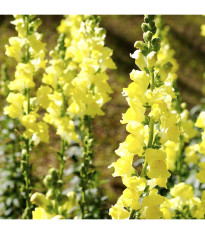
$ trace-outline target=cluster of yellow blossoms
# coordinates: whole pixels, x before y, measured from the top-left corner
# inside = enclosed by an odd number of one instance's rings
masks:
[[[36,31],[41,22],[39,19],[36,19],[32,16],[15,16],[15,20],[11,23],[15,25],[16,30],[18,33],[18,37],[11,37],[9,40],[9,45],[6,45],[6,54],[11,57],[15,58],[18,63],[16,67],[15,75],[15,79],[9,83],[8,87],[11,91],[8,97],[7,96],[7,101],[10,105],[4,108],[4,113],[7,114],[12,118],[18,118],[21,123],[25,128],[24,137],[32,140],[36,146],[40,141],[45,142],[49,142],[48,128],[47,124],[42,121],[37,121],[38,116],[38,108],[39,110],[38,99],[34,93],[35,81],[34,83],[33,77],[37,71],[41,68],[45,69],[45,45],[42,41],[42,35]],[[35,96],[31,98],[31,94]]]
[[[58,28],[60,35],[56,49],[50,53],[53,58],[50,62],[50,66],[46,68],[46,73],[44,76],[42,81],[46,86],[42,85],[37,92],[37,97],[41,106],[47,110],[47,114],[44,117],[44,121],[53,125],[57,128],[57,134],[61,136],[61,138],[69,142],[72,140],[77,140],[77,137],[74,131],[74,125],[72,120],[73,116],[77,115],[81,117],[88,115],[94,118],[96,114],[103,115],[101,108],[103,104],[110,100],[109,94],[113,92],[112,91],[107,81],[108,77],[105,71],[109,68],[116,68],[111,58],[112,50],[104,46],[105,33],[104,29],[99,27],[99,21],[97,17],[91,16],[70,15],[65,17]]]
[[[197,197],[194,196],[194,191],[192,185],[183,183],[182,181],[181,183],[175,185],[170,191],[172,198],[166,198],[166,199],[162,204],[160,209],[163,213],[163,217],[166,219],[176,218],[181,219],[189,219],[193,218],[198,219],[202,219],[204,218],[205,210],[205,191],[202,191],[201,198]]]
[[[173,140],[168,140],[165,144],[165,149],[167,156],[167,165],[169,170],[173,172],[177,169],[177,163],[181,156],[180,148],[184,146],[184,143],[189,143],[191,139],[195,137],[197,133],[196,129],[194,129],[194,123],[189,117],[189,112],[186,108],[186,104],[180,102],[180,98],[179,94],[176,89],[177,73],[179,67],[176,59],[174,58],[175,52],[171,47],[168,40],[168,36],[169,28],[168,26],[164,26],[160,16],[156,17],[157,34],[161,40],[161,45],[160,49],[158,53],[158,63],[162,65],[167,66],[167,69],[172,63],[172,68],[169,75],[166,80],[166,84],[167,83],[174,88],[175,94],[177,97],[174,102],[171,103],[170,109],[176,113],[174,114],[178,114],[178,126],[180,130],[181,137],[179,141]],[[198,158],[195,153],[189,153],[191,147],[187,147],[185,155],[186,155],[185,162],[190,163],[196,163]],[[179,166],[178,169],[182,169]]]
[[[65,59],[71,60],[73,68],[71,71],[74,72],[74,76],[71,81],[72,87],[70,90],[70,97],[68,111],[81,117],[87,115],[91,116],[93,118],[97,115],[103,115],[103,111],[101,109],[104,103],[108,102],[110,99],[109,95],[112,91],[107,81],[109,76],[105,72],[108,68],[113,69],[116,67],[111,58],[112,52],[110,48],[104,46],[105,35],[105,30],[99,26],[99,18],[96,16],[67,16],[61,23],[61,24],[58,28],[59,33],[62,33],[66,35],[65,42]]]
[[[50,55],[51,54],[53,58],[50,62],[50,66],[46,67],[46,72],[43,77],[42,82],[47,85],[41,85],[37,92],[37,96],[39,100],[39,103],[47,112],[44,117],[44,121],[52,125],[57,129],[57,135],[59,135],[63,141],[64,140],[69,143],[73,140],[77,141],[77,136],[74,127],[74,123],[71,117],[66,108],[68,104],[68,99],[70,96],[72,88],[71,82],[74,78],[76,73],[75,70],[75,66],[73,66],[73,62],[65,58],[64,49],[65,51],[64,42],[64,36],[60,35],[55,51],[51,51]]]
[[[115,151],[120,158],[110,166],[115,168],[114,176],[121,176],[123,184],[127,187],[115,206],[110,209],[110,214],[114,219],[125,218],[159,218],[163,216],[158,205],[163,204],[164,198],[157,193],[156,185],[166,188],[166,184],[167,180],[170,176],[170,172],[168,171],[166,162],[167,158],[165,150],[163,146],[168,140],[178,142],[180,132],[178,126],[179,118],[176,112],[170,110],[172,101],[176,97],[173,89],[169,82],[165,82],[171,74],[170,67],[166,64],[161,66],[159,62],[157,54],[160,44],[160,39],[151,37],[156,33],[156,29],[153,16],[145,16],[145,22],[142,26],[144,33],[143,35],[146,43],[137,41],[134,47],[141,48],[134,52],[132,56],[141,71],[135,70],[131,72],[130,77],[133,82],[127,88],[123,90],[123,94],[127,96],[127,100],[130,107],[123,116],[122,123],[127,123],[126,130],[130,133],[126,138],[125,142],[121,143],[119,149]],[[139,178],[138,171],[133,166],[133,158],[137,155],[144,159],[143,168]]]

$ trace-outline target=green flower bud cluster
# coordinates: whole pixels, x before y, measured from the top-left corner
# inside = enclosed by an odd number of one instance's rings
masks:
[[[48,175],[44,178],[43,182],[44,184],[47,188],[52,190],[52,189],[56,190],[54,189],[61,189],[63,183],[61,179],[59,179],[59,171],[57,169],[53,168],[51,168],[50,170],[49,168]]]
[[[145,43],[141,41],[137,41],[134,46],[139,49],[140,49],[143,55],[146,56],[152,51],[158,52],[160,48],[160,39],[158,38],[153,38],[153,37],[155,34],[157,29],[155,25],[155,20],[154,22],[155,16],[153,15],[145,15],[144,19],[145,23],[142,24],[143,36],[143,40],[144,38]]]
[[[57,216],[61,219],[65,218],[69,218],[69,214],[71,213],[71,209],[76,205],[76,194],[73,192],[71,192],[66,195],[61,192],[62,187],[63,183],[58,170],[54,168],[50,168],[48,172],[48,175],[44,178],[43,182],[45,186],[46,186],[48,190],[46,194],[46,195],[37,192],[35,193],[31,196],[31,202],[39,207],[43,208],[50,218],[53,218]]]
[[[4,95],[2,96],[7,97],[9,93],[9,90],[8,86],[9,80],[7,68],[6,64],[2,64],[1,69],[1,73],[0,88],[0,95]]]

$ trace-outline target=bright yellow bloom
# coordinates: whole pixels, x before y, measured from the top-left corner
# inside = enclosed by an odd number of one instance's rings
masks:
[[[166,160],[166,153],[162,150],[158,150],[150,148],[148,148],[145,152],[145,157],[147,162],[149,166],[148,176],[151,178],[156,178],[156,182],[159,186],[167,188],[166,184],[167,178],[171,175],[167,169]]]
[[[131,189],[135,189],[137,191],[144,191],[144,190],[146,187],[146,183],[147,183],[145,178],[135,176],[129,177],[127,174],[122,177],[123,184],[127,187]]]
[[[202,111],[199,115],[195,124],[198,128],[205,128],[205,111]]]
[[[141,208],[141,206],[139,202],[139,198],[142,192],[136,191],[135,189],[127,188],[123,191],[123,192],[122,196],[118,199],[117,205],[123,206],[125,207],[129,207],[135,210],[137,210]]]
[[[16,62],[21,62],[21,60],[23,56],[22,48],[25,43],[26,42],[22,39],[17,37],[13,37],[9,38],[9,44],[11,45],[7,45],[5,46],[6,50],[6,54],[7,56],[15,58],[18,61]]]
[[[186,154],[185,161],[188,163],[192,163],[197,164],[199,159],[199,157],[197,153],[198,150],[199,152],[199,146],[198,144],[194,144],[194,145],[187,146],[185,149],[185,156]]]
[[[202,169],[196,174],[196,178],[199,179],[200,183],[205,183],[205,162],[201,162],[197,165]]]
[[[167,155],[167,166],[168,170],[173,171],[174,171],[175,167],[175,165],[177,157],[177,153],[179,149],[179,144],[172,141],[167,141],[165,144],[165,151]]]
[[[162,204],[165,199],[165,198],[157,194],[157,189],[152,189],[149,194],[149,196],[145,196],[142,201],[142,218],[147,219],[160,219],[162,216],[162,212],[160,210],[159,205]]]
[[[109,211],[109,215],[113,218],[111,219],[128,219],[130,214],[129,213],[128,211],[123,208],[124,207],[117,205],[115,205],[111,207]]]
[[[22,109],[24,101],[25,101],[25,96],[20,93],[15,94],[11,92],[8,96],[7,99],[6,99],[9,104],[10,102],[10,105],[9,106],[4,108],[4,113],[9,115],[11,118],[15,118],[19,117],[23,115],[23,109]]]
[[[179,198],[177,197],[178,198],[173,198],[171,199],[165,198],[165,200],[160,206],[160,210],[161,210],[163,214],[163,218],[166,219],[172,219],[170,218],[174,217],[175,213],[175,209],[179,209]]]
[[[144,71],[144,68],[148,67],[147,66],[147,61],[146,59],[140,50],[137,50],[130,56],[135,59],[136,66],[137,65],[140,69],[140,70]]]
[[[145,117],[144,115],[146,108],[139,104],[137,107],[137,103],[135,106],[132,106],[136,108],[132,109],[134,108],[128,108],[128,109],[125,114],[122,114],[122,118],[121,122],[122,124],[129,123],[129,121],[137,121],[141,123],[143,120],[144,122]]]
[[[114,167],[115,171],[113,174],[114,178],[116,176],[122,176],[124,175],[131,176],[133,172],[134,174],[134,168],[132,166],[133,159],[133,155],[129,155],[131,156],[124,156],[120,158],[115,162],[110,165],[110,167]]]
[[[187,184],[186,184],[182,182],[183,183],[180,183],[174,186],[174,188],[172,188],[170,192],[173,197],[179,197],[187,199],[192,198],[194,194],[193,193],[193,187],[191,185]]]
[[[204,207],[201,202],[200,198],[196,197],[195,197],[191,199],[190,202],[190,207],[191,215],[194,217],[192,218],[200,219],[204,219],[205,210]]]
[[[197,132],[195,128],[194,130],[194,124],[192,120],[191,119],[187,119],[189,118],[189,114],[188,110],[185,109],[181,114],[181,118],[180,127],[183,132],[184,140],[185,142],[189,142],[189,140],[195,137],[196,135],[197,137]]]
[[[40,86],[38,89],[36,94],[39,105],[46,109],[48,107],[49,103],[49,95],[51,92],[51,88],[48,86]]]
[[[47,213],[43,208],[39,207],[38,207],[33,211],[32,212],[32,218],[37,220],[44,219],[51,219],[53,216]]]

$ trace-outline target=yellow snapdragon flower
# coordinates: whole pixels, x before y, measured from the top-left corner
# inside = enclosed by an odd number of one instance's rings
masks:
[[[147,175],[151,178],[156,178],[156,182],[159,186],[167,188],[166,187],[167,178],[171,176],[170,172],[167,170],[166,159],[166,153],[162,150],[158,150],[150,148],[148,148],[145,152],[145,157],[147,162],[149,166]]]
[[[193,197],[193,187],[191,185],[183,183],[183,182],[180,183],[174,186],[175,187],[171,189],[170,194],[174,197],[178,197],[176,196],[183,198],[188,199]]]
[[[23,109],[22,109],[24,101],[25,101],[25,96],[23,94],[19,93],[14,93],[10,92],[6,100],[7,100],[8,103],[10,103],[10,105],[4,108],[4,114],[8,114],[11,118],[17,118],[23,115]]]
[[[109,213],[113,220],[114,219],[128,219],[130,214],[130,213],[121,206],[120,206],[116,204],[117,205],[112,206],[109,211]]]
[[[159,205],[163,203],[165,199],[165,198],[158,194],[157,193],[157,189],[152,189],[149,194],[149,196],[145,196],[142,201],[142,218],[147,219],[160,219],[162,217],[162,213],[159,207]]]

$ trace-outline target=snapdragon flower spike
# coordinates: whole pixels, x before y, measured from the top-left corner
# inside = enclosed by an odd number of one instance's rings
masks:
[[[78,173],[80,178],[79,187],[81,191],[81,196],[79,202],[81,210],[81,218],[85,218],[91,214],[86,203],[87,195],[88,191],[92,188],[97,188],[95,178],[96,170],[93,165],[93,156],[94,158],[93,148],[92,119],[97,115],[105,115],[101,108],[104,104],[110,100],[109,94],[113,92],[112,91],[107,81],[109,76],[106,73],[107,69],[114,69],[115,65],[111,58],[112,52],[110,48],[104,46],[105,35],[105,30],[99,26],[100,18],[96,16],[91,16],[71,15],[65,17],[58,28],[58,32],[64,35],[64,58],[67,62],[68,66],[66,80],[67,84],[62,86],[65,90],[67,99],[66,100],[66,110],[69,115],[80,119],[80,137],[83,150]],[[52,80],[56,80],[54,77]]]
[[[59,169],[60,174],[60,178],[63,180],[64,169],[66,160],[65,151],[68,145],[73,141],[79,141],[78,137],[76,133],[74,124],[73,117],[67,110],[68,101],[71,93],[72,87],[71,81],[75,78],[76,72],[76,66],[74,62],[70,59],[65,59],[65,49],[66,51],[65,42],[65,35],[60,33],[58,40],[57,45],[54,50],[49,53],[53,58],[49,61],[50,65],[46,69],[42,81],[44,85],[40,86],[37,91],[37,98],[39,105],[46,110],[46,112],[43,118],[44,121],[54,126],[56,130],[56,134],[60,136],[61,140],[61,151],[57,151],[57,157],[60,162]]]
[[[39,116],[37,112],[39,108],[36,97],[30,97],[31,90],[35,88],[35,83],[33,77],[37,71],[41,68],[45,69],[45,45],[42,41],[42,35],[36,31],[39,26],[41,22],[37,17],[37,19],[33,16],[22,16],[18,15],[11,23],[15,25],[15,28],[18,33],[18,37],[12,37],[9,39],[9,43],[6,47],[6,55],[14,58],[18,63],[16,67],[15,75],[15,79],[9,83],[8,87],[10,91],[7,101],[10,105],[4,108],[4,113],[9,115],[12,118],[18,118],[20,122],[26,129],[23,135],[25,138],[33,141],[34,145],[37,145],[40,141],[44,142],[48,142],[49,138],[48,131],[48,127],[46,123],[42,121],[36,121]]]
[[[159,63],[159,68],[160,78],[170,84],[174,89],[175,94],[177,98],[173,100],[170,106],[171,111],[178,115],[179,120],[178,122],[178,126],[180,130],[180,138],[179,142],[175,141],[169,140],[164,144],[165,150],[167,154],[167,165],[168,169],[172,172],[174,176],[177,175],[177,179],[180,183],[175,185],[170,191],[169,198],[167,197],[164,202],[160,205],[160,209],[163,213],[163,218],[168,219],[175,218],[184,218],[188,219],[193,218],[203,218],[205,210],[203,206],[204,201],[202,194],[202,199],[194,196],[193,189],[192,185],[185,184],[184,182],[180,182],[183,176],[184,167],[190,168],[186,166],[190,163],[197,164],[199,158],[196,150],[200,147],[197,144],[185,146],[185,144],[190,142],[190,140],[196,136],[197,132],[194,127],[194,123],[189,117],[189,112],[186,108],[186,104],[181,102],[181,98],[179,93],[177,89],[177,84],[176,82],[178,77],[177,75],[178,65],[177,61],[174,57],[175,51],[171,48],[168,39],[169,26],[164,26],[160,16],[158,16],[156,20],[156,24],[158,28],[157,33],[161,40],[161,45],[160,50],[158,53],[158,61],[156,65],[157,67]],[[171,65],[172,67],[168,76],[165,71],[170,69]],[[185,156],[184,158],[183,152],[185,152]],[[160,70],[160,65],[163,67]]]
[[[30,201],[30,193],[32,188],[31,175],[31,167],[29,162],[31,146],[35,146],[42,142],[49,142],[48,126],[45,122],[36,120],[39,118],[38,112],[39,106],[36,97],[31,97],[31,90],[34,94],[35,83],[33,77],[40,68],[45,68],[45,45],[42,41],[42,34],[38,33],[37,29],[41,23],[39,19],[34,16],[23,15],[23,16],[14,16],[15,20],[10,23],[14,24],[18,35],[17,37],[10,37],[8,46],[6,44],[6,54],[11,57],[12,57],[18,62],[15,73],[15,79],[9,83],[8,87],[10,92],[7,98],[9,105],[4,108],[4,113],[9,115],[12,118],[17,118],[26,130],[23,133],[22,139],[25,143],[21,156],[21,167],[24,175],[25,183],[22,191],[25,192],[26,208],[22,216],[24,218],[31,218],[32,205]]]
[[[60,26],[58,29],[60,33],[69,33],[69,38],[67,35],[65,42],[66,47],[65,56],[66,59],[71,59],[76,66],[78,71],[75,77],[72,81],[71,97],[69,101],[68,111],[81,117],[87,115],[93,118],[97,115],[104,115],[102,108],[103,105],[110,100],[109,94],[113,92],[112,91],[107,81],[109,77],[106,73],[106,69],[116,69],[115,65],[111,58],[113,51],[109,48],[104,46],[106,34],[104,29],[99,26],[99,17],[95,16],[68,16],[62,21]]]
[[[136,50],[131,56],[140,70],[133,70],[130,75],[132,82],[123,92],[129,105],[128,110],[123,115],[121,123],[127,124],[126,130],[130,133],[124,142],[120,144],[119,149],[116,150],[116,154],[121,157],[109,167],[115,168],[114,176],[121,176],[124,185],[127,187],[115,205],[111,207],[110,214],[114,219],[125,218],[134,218],[153,219],[162,218],[162,212],[159,206],[164,202],[165,198],[161,196],[157,193],[157,186],[167,188],[166,184],[168,179],[171,175],[167,168],[167,156],[163,144],[169,141],[179,142],[180,131],[178,126],[179,118],[178,114],[171,109],[172,102],[176,97],[172,85],[166,81],[170,74],[171,68],[166,69],[158,58],[158,54],[160,47],[160,39],[155,35],[157,29],[154,20],[155,17],[150,15],[144,18],[145,22],[142,26],[144,42],[138,40],[135,44]],[[138,176],[139,170],[133,167],[133,160],[136,155],[140,156],[144,161],[140,176]]]
[[[157,69],[161,78],[157,82],[164,81],[173,88],[176,97],[171,103],[169,107],[171,112],[179,119],[177,125],[180,130],[180,140],[168,140],[165,144],[165,150],[167,154],[167,165],[169,170],[176,173],[179,173],[179,180],[181,176],[182,164],[182,160],[184,159],[187,164],[194,161],[197,161],[196,153],[192,155],[185,153],[187,157],[182,158],[182,152],[180,148],[184,148],[185,143],[189,143],[191,139],[195,137],[197,133],[196,129],[194,129],[194,123],[189,117],[189,112],[186,108],[186,104],[181,102],[181,98],[177,88],[177,80],[178,76],[177,73],[179,65],[178,65],[177,61],[174,56],[175,52],[171,47],[168,39],[169,27],[164,25],[161,16],[157,16],[155,22],[156,20],[157,31],[157,35],[161,40],[161,44],[160,49],[158,53],[158,60],[156,64],[156,71]],[[190,148],[187,148],[186,152],[190,151]],[[179,133],[177,136],[179,137]]]
[[[65,58],[65,37],[62,33],[58,38],[58,42],[55,50],[50,52],[51,57],[52,55],[52,60],[50,60],[50,64],[47,68],[42,80],[45,85],[41,85],[37,92],[37,98],[39,105],[46,109],[46,113],[44,116],[44,121],[52,125],[56,128],[57,133],[65,142],[69,144],[73,140],[77,141],[78,140],[77,136],[75,132],[74,123],[71,116],[67,110],[67,106],[70,95],[72,88],[71,82],[75,77],[76,71],[76,67],[73,61]]]

